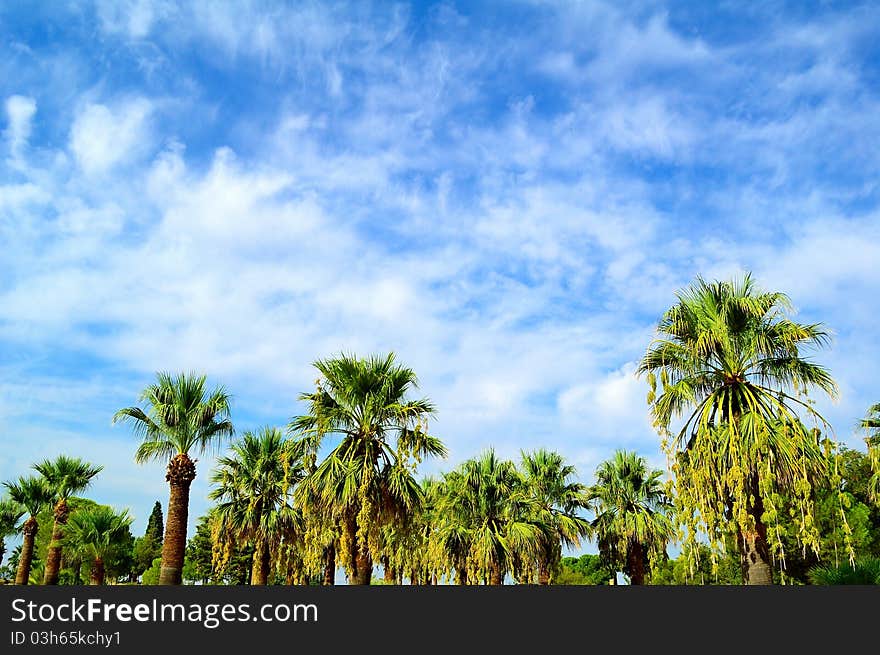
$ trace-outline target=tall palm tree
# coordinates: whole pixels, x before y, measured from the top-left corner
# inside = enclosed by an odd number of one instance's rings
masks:
[[[216,517],[221,544],[251,541],[254,545],[251,585],[267,585],[271,561],[271,551],[277,547],[283,536],[299,522],[295,510],[289,502],[293,488],[303,477],[304,469],[296,451],[278,428],[264,427],[258,432],[245,432],[241,440],[231,445],[231,454],[220,458],[210,480],[214,487],[208,497],[217,502]]]
[[[649,470],[646,460],[635,453],[618,450],[611,459],[601,463],[596,472],[596,483],[589,489],[588,498],[596,513],[592,525],[602,558],[617,570],[622,570],[629,577],[631,585],[642,585],[651,559],[663,553],[667,544],[674,537],[674,526],[671,519],[672,505],[662,488],[661,471]]]
[[[816,432],[800,422],[799,413],[826,424],[807,399],[807,392],[816,389],[834,398],[838,389],[827,371],[804,356],[809,349],[826,344],[828,336],[821,324],[798,324],[788,317],[792,305],[785,294],[760,290],[749,274],[740,280],[709,283],[700,278],[677,295],[679,301],[662,316],[657,335],[640,364],[638,374],[647,374],[651,390],[648,399],[655,424],[664,436],[664,447],[672,462],[676,492],[688,525],[690,542],[702,528],[717,545],[728,525],[735,526],[745,584],[771,584],[770,540],[764,516],[775,516],[774,494],[793,492],[804,515],[812,512],[810,488],[829,469]],[[803,521],[800,537],[804,543],[819,547],[814,523]],[[670,432],[670,424],[680,418],[684,419],[678,431]],[[662,388],[657,392],[657,376]]]
[[[384,357],[359,358],[345,354],[313,363],[320,373],[316,392],[300,394],[299,399],[308,403],[308,413],[294,418],[289,425],[307,451],[316,455],[325,437],[332,435],[338,438],[336,445],[313,473],[311,485],[320,490],[321,501],[338,519],[341,527],[340,548],[351,584],[369,584],[372,576],[373,561],[381,552],[381,530],[383,525],[407,522],[417,511],[422,499],[420,487],[411,472],[411,464],[426,456],[445,456],[446,450],[441,441],[426,432],[427,421],[436,411],[428,399],[409,400],[406,395],[417,386],[417,378],[412,370],[397,364],[392,353]]]
[[[86,552],[92,560],[90,585],[104,585],[105,571],[105,560],[116,546],[120,539],[126,536],[132,519],[127,510],[117,513],[111,507],[101,505],[80,510],[71,515],[65,540],[76,548]]]
[[[542,585],[550,584],[551,574],[561,560],[562,547],[579,546],[581,538],[586,538],[590,532],[590,522],[577,513],[585,507],[587,486],[571,480],[576,474],[576,469],[566,463],[560,454],[542,449],[530,453],[522,453],[522,467],[527,491],[536,502],[536,522],[547,528],[545,538],[538,554],[538,583]]]
[[[43,584],[48,585],[57,585],[61,563],[64,528],[69,516],[68,500],[72,496],[86,489],[97,474],[101,472],[103,466],[94,466],[77,458],[60,455],[54,460],[45,460],[32,466],[43,477],[54,496],[54,522],[52,536],[47,553]]]
[[[24,514],[24,508],[18,503],[11,499],[0,500],[0,565],[2,565],[3,558],[5,554],[5,538],[12,535],[17,534],[20,529],[18,523]]]
[[[163,543],[159,584],[181,585],[186,538],[190,487],[196,476],[195,461],[189,456],[192,451],[204,452],[216,445],[218,441],[233,434],[233,426],[230,420],[229,395],[219,386],[209,393],[206,387],[206,377],[193,374],[170,375],[166,373],[158,373],[156,383],[150,385],[141,393],[140,400],[147,404],[147,411],[137,406],[120,409],[113,417],[113,422],[123,421],[131,424],[134,432],[143,439],[135,455],[135,462],[142,463],[152,460],[168,461],[166,478],[171,488]]]
[[[497,459],[494,450],[490,449],[474,459],[466,461],[457,470],[445,475],[447,494],[442,501],[440,510],[448,517],[449,524],[446,528],[447,538],[462,534],[469,544],[467,579],[485,579],[491,585],[501,585],[506,574],[515,570],[520,562],[535,560],[546,538],[546,529],[534,519],[538,514],[536,503],[529,493],[524,479],[511,461]]]
[[[23,507],[28,516],[21,528],[23,539],[16,577],[16,584],[27,585],[30,579],[31,565],[34,555],[34,539],[39,527],[36,517],[42,509],[52,503],[53,495],[43,478],[33,476],[21,477],[18,481],[4,483],[12,500]]]

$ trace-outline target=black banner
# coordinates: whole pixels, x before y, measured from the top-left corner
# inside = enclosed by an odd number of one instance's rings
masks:
[[[562,587],[507,586],[503,587],[210,587],[37,587],[1,586],[2,626],[0,653],[92,651],[169,653],[188,652],[221,653],[292,652],[315,648],[332,653],[354,648],[371,653],[428,651],[471,652],[478,648],[519,652],[566,648],[585,652],[607,644],[630,650],[647,647],[662,652],[692,652],[730,648],[761,653],[771,646],[788,650],[794,647],[865,647],[873,632],[880,595],[875,587]]]

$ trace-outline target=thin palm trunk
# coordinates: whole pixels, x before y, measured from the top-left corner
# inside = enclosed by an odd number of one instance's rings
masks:
[[[539,566],[538,579],[538,585],[550,585],[550,571],[549,566],[545,561],[541,561]]]
[[[396,584],[397,578],[396,572],[391,565],[387,556],[382,556],[382,564],[384,572],[384,582],[389,585],[393,585]]]
[[[366,549],[360,548],[356,555],[356,572],[353,584],[358,585],[367,585],[371,584],[373,566],[372,557]]]
[[[644,585],[645,565],[644,549],[641,543],[636,539],[630,546],[627,552],[627,573],[630,579],[630,585]]]
[[[195,475],[195,465],[186,453],[179,453],[169,462],[166,478],[170,486],[169,506],[161,557],[162,559],[159,580],[159,585],[180,585],[182,581],[182,571],[185,553],[190,487]]]
[[[755,499],[753,504],[749,505],[747,509],[754,522],[754,529],[745,531],[737,529],[737,541],[740,553],[742,578],[744,585],[772,585],[772,578],[769,547],[766,527],[761,518],[764,512],[763,504],[761,496],[757,491],[757,477],[753,474],[750,478],[751,497]]]
[[[15,583],[21,585],[26,585],[29,583],[30,571],[33,557],[34,541],[38,528],[38,521],[32,516],[27,519],[22,528],[23,540]]]
[[[58,585],[61,564],[62,548],[62,544],[64,529],[69,513],[68,502],[63,498],[56,503],[54,510],[54,521],[51,541],[48,549],[43,584],[46,585]]]
[[[489,584],[493,586],[497,586],[502,585],[503,581],[503,575],[501,567],[498,563],[492,563],[490,567],[490,575]]]
[[[325,563],[323,577],[323,586],[331,586],[335,585],[336,565],[336,551],[335,546],[330,545],[325,552]]]
[[[252,558],[252,568],[251,585],[264,586],[268,584],[268,579],[270,564],[270,553],[268,543],[264,540],[260,540],[255,549]]]
[[[466,567],[462,566],[456,568],[455,577],[455,581],[456,585],[468,585],[468,578],[467,571]]]
[[[90,585],[103,585],[105,577],[105,565],[102,557],[96,557],[92,565],[90,579]]]

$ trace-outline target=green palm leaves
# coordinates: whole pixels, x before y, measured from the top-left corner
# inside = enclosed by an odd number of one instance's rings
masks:
[[[664,448],[670,457],[682,517],[686,517],[691,541],[702,527],[716,543],[732,523],[746,568],[747,560],[760,562],[753,581],[769,582],[769,549],[781,546],[781,540],[768,534],[763,517],[766,511],[772,524],[782,490],[794,491],[803,517],[811,513],[810,491],[816,479],[827,472],[827,461],[816,431],[805,426],[799,415],[810,417],[820,426],[827,426],[806,395],[816,389],[834,398],[838,389],[826,370],[806,357],[808,350],[826,345],[828,334],[819,324],[799,324],[788,318],[792,306],[785,294],[761,291],[748,274],[741,280],[709,283],[701,279],[677,294],[678,302],[664,314],[658,326],[658,335],[639,364],[639,373],[647,375],[651,391],[648,398],[655,424],[664,436]],[[806,544],[815,546],[817,537],[813,523],[805,518],[800,524],[800,535]],[[676,429],[669,431],[676,420],[683,421]],[[749,571],[744,567],[744,580],[750,581]]]
[[[179,454],[188,454],[193,451],[203,452],[212,448],[221,438],[230,436],[234,431],[229,416],[229,396],[221,386],[208,393],[206,386],[206,377],[183,373],[177,376],[159,372],[156,383],[146,386],[139,399],[148,405],[148,411],[136,406],[121,409],[113,416],[113,422],[127,422],[137,437],[143,438],[134,459],[139,463],[155,460],[167,461]]]
[[[105,560],[119,541],[129,534],[128,530],[133,520],[126,510],[118,513],[108,506],[101,505],[80,510],[72,514],[65,535],[65,540],[86,552],[92,558],[91,583],[97,585],[104,584]]]
[[[674,538],[674,528],[672,520],[672,504],[664,492],[661,471],[650,470],[645,459],[632,452],[617,451],[612,459],[602,463],[596,471],[596,483],[590,488],[588,499],[595,512],[592,527],[603,559],[616,570],[622,570],[634,585],[643,584],[650,560],[662,556],[668,542]]]

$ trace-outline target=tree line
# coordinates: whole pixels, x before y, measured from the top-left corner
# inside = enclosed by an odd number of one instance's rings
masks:
[[[139,439],[135,461],[165,461],[169,496],[166,517],[157,501],[143,538],[132,538],[130,514],[79,497],[102,468],[65,455],[33,465],[34,473],[5,483],[6,496],[0,503],[0,563],[3,537],[20,532],[24,540],[11,559],[16,584],[64,582],[102,584],[105,578],[147,584],[180,584],[183,580],[235,584],[333,584],[340,568],[350,584],[580,584],[613,582],[621,571],[632,584],[736,584],[877,582],[880,527],[877,498],[880,404],[871,407],[861,425],[867,432],[864,454],[835,441],[811,394],[837,396],[837,384],[810,355],[829,341],[825,326],[794,322],[790,301],[783,293],[763,291],[749,275],[737,280],[708,282],[700,278],[677,294],[676,302],[662,317],[637,371],[650,388],[647,402],[668,461],[667,471],[653,470],[639,454],[620,450],[597,468],[593,485],[580,483],[573,465],[546,448],[521,453],[518,463],[500,457],[490,448],[440,476],[417,478],[421,461],[447,456],[446,446],[429,428],[437,410],[429,398],[415,398],[417,375],[392,355],[360,357],[348,353],[316,361],[316,387],[298,396],[306,410],[283,426],[264,426],[235,435],[228,392],[221,386],[209,388],[205,375],[159,373],[133,406],[119,409],[112,422],[126,424]],[[228,442],[210,475],[212,505],[188,543],[189,497],[197,455]],[[564,558],[564,550],[579,547],[588,539],[595,540],[599,554]],[[669,546],[679,545],[678,557],[669,559]]]

